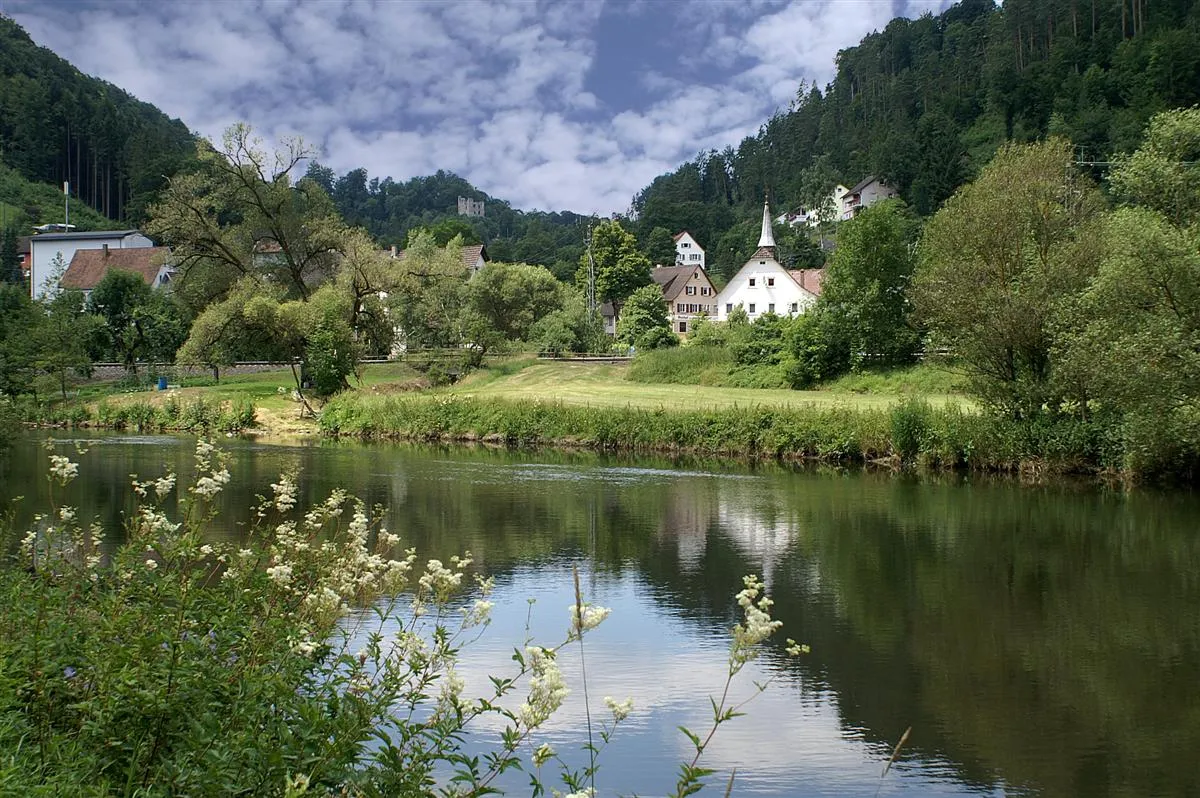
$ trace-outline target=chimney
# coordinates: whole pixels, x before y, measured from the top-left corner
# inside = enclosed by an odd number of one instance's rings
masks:
[[[106,243],[102,245],[103,249],[104,257],[107,258],[109,257],[109,245]]]

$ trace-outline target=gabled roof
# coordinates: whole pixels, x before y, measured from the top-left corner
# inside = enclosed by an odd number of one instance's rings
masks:
[[[703,250],[703,248],[695,237],[689,231],[683,230],[673,236],[673,242],[678,243],[684,236],[688,236],[695,243],[697,248]]]
[[[475,245],[465,245],[461,247],[461,256],[464,267],[470,268],[474,268],[481,258],[485,263],[491,261],[487,254],[485,245],[481,244]],[[404,259],[406,255],[406,250],[398,250],[394,256],[397,259]]]
[[[698,272],[707,280],[707,276],[703,269],[697,265],[665,266],[657,267],[651,270],[651,276],[654,282],[661,286],[665,300],[672,301],[682,292],[684,288],[691,280],[694,274]]]
[[[114,269],[135,273],[141,276],[147,284],[153,285],[161,267],[169,253],[169,249],[165,247],[141,247],[125,249],[84,249],[76,251],[60,282],[61,287],[69,289],[93,290],[109,270]]]
[[[53,233],[43,233],[31,237],[33,242],[54,240],[59,241],[99,239],[109,240],[120,239],[141,232],[134,229],[127,230]]]
[[[489,259],[486,252],[485,245],[479,244],[477,245],[464,245],[461,249],[462,259],[465,266],[472,267],[481,259],[486,263]]]
[[[870,184],[878,180],[877,176],[870,175],[865,178],[848,191],[849,194],[858,194]]]
[[[805,269],[803,270],[789,270],[788,273],[799,286],[806,291],[815,296],[820,296],[824,273],[824,269]]]

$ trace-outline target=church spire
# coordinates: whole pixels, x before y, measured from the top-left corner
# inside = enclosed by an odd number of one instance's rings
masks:
[[[758,248],[769,248],[773,250],[776,245],[773,237],[772,224],[768,201],[764,200],[762,227],[761,235],[758,244]]]

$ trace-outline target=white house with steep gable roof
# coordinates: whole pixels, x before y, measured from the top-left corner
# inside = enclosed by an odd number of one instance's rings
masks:
[[[101,250],[107,248],[112,250],[153,247],[153,242],[137,230],[45,233],[30,238],[31,292],[34,299],[40,298],[47,289],[50,278],[54,277],[55,259],[61,257],[64,270],[70,265],[77,251],[90,249]]]
[[[674,236],[676,252],[675,266],[697,266],[701,269],[705,269],[705,251],[686,230]]]
[[[718,321],[726,321],[735,307],[742,307],[752,321],[768,313],[784,316],[791,316],[806,312],[816,301],[820,291],[820,270],[789,271],[776,260],[769,206],[764,202],[762,231],[756,252],[720,292],[716,299]]]

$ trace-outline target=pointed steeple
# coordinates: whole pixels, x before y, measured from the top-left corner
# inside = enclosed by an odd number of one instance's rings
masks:
[[[764,200],[762,227],[760,239],[758,243],[759,248],[767,248],[774,250],[776,245],[773,237],[772,224],[768,202]]]

